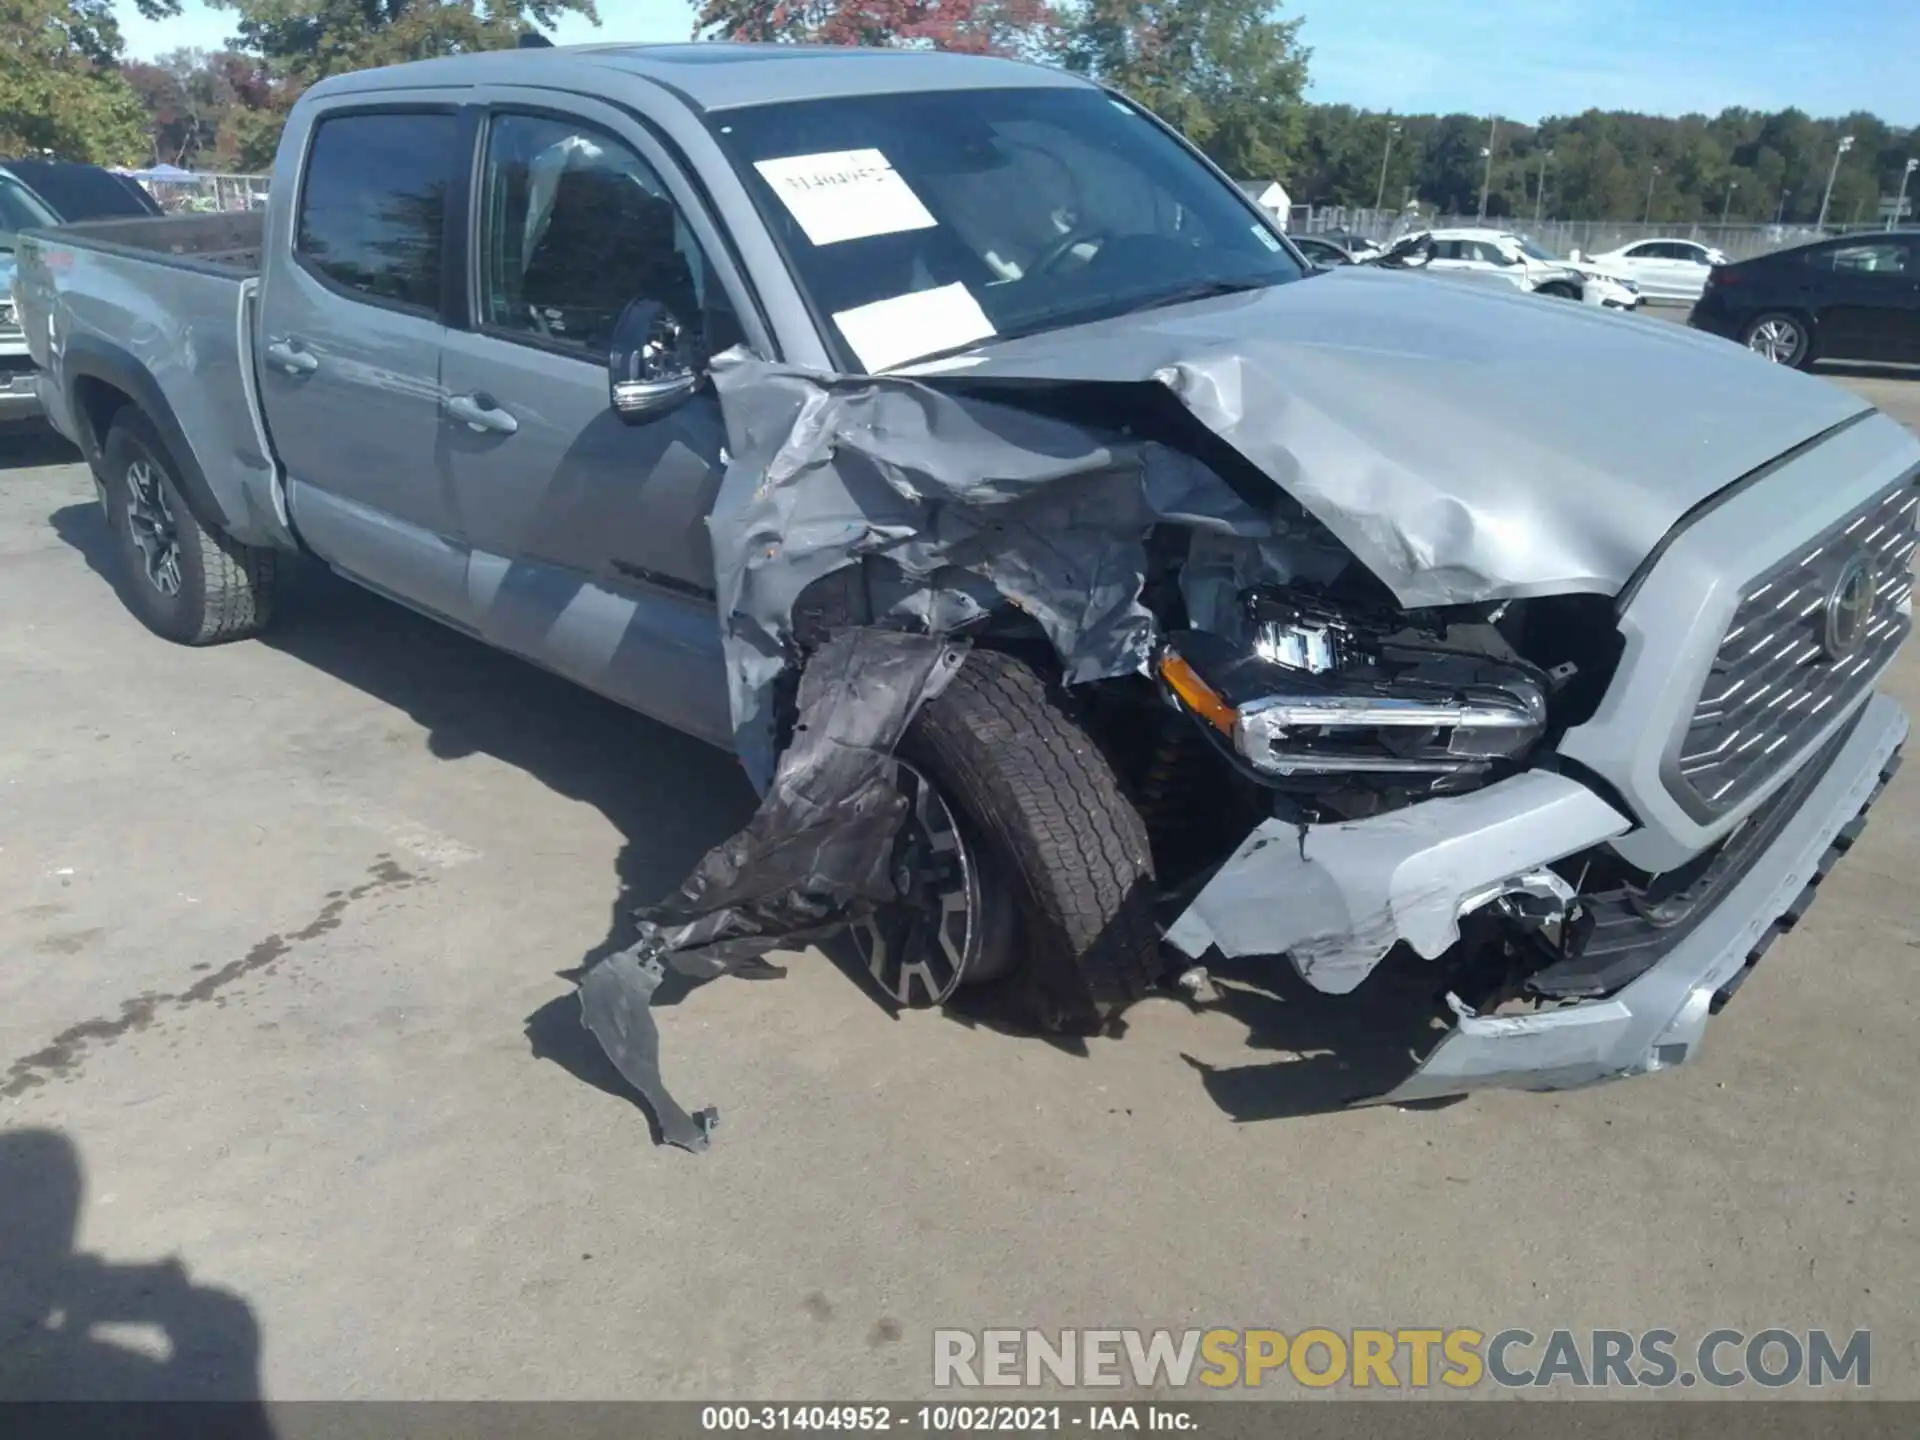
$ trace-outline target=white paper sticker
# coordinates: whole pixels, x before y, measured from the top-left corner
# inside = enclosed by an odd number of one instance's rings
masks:
[[[837,313],[834,318],[846,340],[869,372],[881,371],[915,358],[993,336],[995,329],[965,285],[956,283],[943,287],[906,294]]]
[[[934,227],[937,222],[878,148],[785,157],[756,163],[756,168],[790,212],[814,245],[821,246],[847,240]]]

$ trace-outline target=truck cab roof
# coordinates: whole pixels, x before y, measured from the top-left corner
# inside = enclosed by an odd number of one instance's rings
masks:
[[[388,90],[497,84],[535,85],[590,92],[603,88],[612,74],[640,79],[675,95],[692,110],[719,111],[748,105],[858,95],[940,90],[1089,86],[1083,79],[1033,63],[996,57],[873,48],[706,42],[653,45],[609,43],[496,51],[434,59],[328,78],[307,92],[317,99]]]

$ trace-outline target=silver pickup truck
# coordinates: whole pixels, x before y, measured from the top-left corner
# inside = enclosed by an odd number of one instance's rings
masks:
[[[1059,1028],[1099,1026],[1175,967],[1218,956],[1286,958],[1310,984],[1365,1006],[1382,959],[1429,964],[1439,1028],[1393,1097],[1573,1085],[1675,1065],[1853,838],[1896,760],[1908,721],[1874,686],[1906,637],[1920,443],[1845,391],[1678,328],[1358,268],[1314,274],[1261,212],[1177,134],[1121,96],[1037,65],[930,53],[608,45],[466,56],[329,79],[304,95],[285,130],[266,213],[44,229],[22,242],[20,295],[47,412],[92,465],[141,619],[166,638],[197,645],[258,632],[293,552],[739,755],[767,798],[755,825],[662,911],[654,951],[698,967],[851,923],[881,987],[903,1003],[942,1003],[965,983],[1001,983]],[[841,755],[898,757],[852,777]]]

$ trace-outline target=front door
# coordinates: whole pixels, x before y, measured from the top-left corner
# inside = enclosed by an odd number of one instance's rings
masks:
[[[1889,238],[1845,242],[1830,248],[1822,258],[1821,270],[1832,269],[1821,281],[1827,297],[1820,319],[1819,351],[1825,357],[1898,362],[1920,356],[1920,270],[1914,245],[1909,240]]]
[[[286,467],[290,510],[303,540],[325,560],[356,579],[451,620],[464,618],[464,570],[451,494],[433,465],[439,430],[446,213],[457,177],[466,174],[470,141],[455,109],[396,108],[323,111],[312,129],[290,247],[270,247],[272,269],[263,288],[258,356],[261,400],[275,450]]]
[[[619,116],[594,124],[578,116],[499,104],[491,110],[481,143],[468,327],[449,332],[441,367],[448,404],[436,438],[441,464],[452,478],[468,560],[469,602],[482,636],[683,730],[717,741],[730,735],[707,520],[724,468],[724,430],[718,403],[709,389],[635,425],[624,424],[608,407],[607,347],[616,319],[632,299],[656,300],[700,336],[709,355],[743,339],[738,309],[662,173],[665,164],[639,153],[643,140],[618,134]]]

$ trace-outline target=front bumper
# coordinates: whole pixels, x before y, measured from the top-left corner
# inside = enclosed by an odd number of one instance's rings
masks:
[[[1690,1058],[1702,1039],[1706,1022],[1781,932],[1805,912],[1816,886],[1860,831],[1866,810],[1898,763],[1897,752],[1908,731],[1908,717],[1890,696],[1870,696],[1855,726],[1781,833],[1692,932],[1646,972],[1610,997],[1516,1017],[1460,1014],[1457,1024],[1412,1076],[1383,1098],[1392,1102],[1422,1100],[1485,1088],[1564,1089],[1670,1068]]]
[[[42,408],[37,391],[37,371],[24,362],[24,357],[7,356],[5,365],[0,368],[0,422],[19,420],[41,415]]]
[[[1459,919],[1504,882],[1620,836],[1631,822],[1585,787],[1562,775],[1535,770],[1466,795],[1432,800],[1373,819],[1295,829],[1269,821],[1253,831],[1167,931],[1167,942],[1196,959],[1215,948],[1226,956],[1286,954],[1311,985],[1336,994],[1353,990],[1395,944],[1434,960],[1460,941]],[[1710,901],[1673,946],[1605,997],[1517,1016],[1481,1016],[1456,1004],[1457,1023],[1411,1076],[1382,1099],[1405,1102],[1488,1088],[1561,1089],[1668,1068],[1690,1057],[1708,1017],[1782,929],[1800,917],[1816,885],[1855,836],[1907,733],[1908,719],[1895,700],[1870,694],[1829,750],[1807,762],[1821,767],[1774,835]]]

